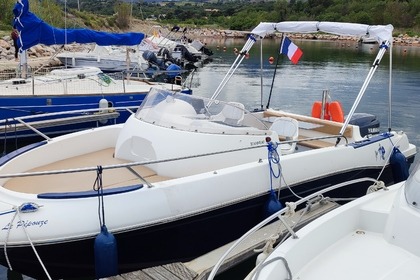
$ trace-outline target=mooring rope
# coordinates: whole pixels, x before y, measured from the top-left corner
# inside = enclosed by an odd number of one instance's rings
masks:
[[[273,177],[277,179],[281,176],[281,172],[280,157],[277,150],[278,144],[278,143],[271,141],[267,143],[268,153],[268,158],[270,177],[270,189],[272,193],[273,191],[272,181]],[[277,165],[277,171],[276,174],[274,168],[273,170],[273,165]]]
[[[18,207],[14,206],[13,208],[15,212],[9,225],[8,224],[8,228],[4,245],[4,252],[8,267],[12,272],[13,268],[9,259],[7,252],[7,244],[13,224],[13,223],[17,215],[20,223],[22,223],[22,219],[20,215],[21,212],[26,213],[30,212],[34,212],[38,210],[39,206],[34,203],[25,203]],[[29,243],[34,253],[45,273],[48,279],[52,279],[49,274],[33,243],[33,242],[30,237],[25,225],[22,225],[22,227]]]
[[[104,200],[103,189],[102,176],[103,170],[102,166],[97,166],[97,176],[94,183],[93,190],[97,191],[98,193],[98,212],[99,222],[101,227],[105,225],[105,219]]]

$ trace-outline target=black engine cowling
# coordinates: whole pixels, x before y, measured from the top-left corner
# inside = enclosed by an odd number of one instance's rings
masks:
[[[362,137],[368,135],[378,134],[380,131],[380,123],[376,116],[371,114],[363,113],[355,113],[350,120],[349,123],[350,124],[359,126],[360,130],[360,133]]]

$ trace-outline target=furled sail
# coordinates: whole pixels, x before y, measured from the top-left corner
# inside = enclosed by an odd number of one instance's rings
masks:
[[[114,33],[104,32],[86,29],[62,29],[53,27],[49,25],[32,13],[30,13],[28,0],[18,0],[13,9],[14,19],[13,25],[19,32],[18,46],[21,52],[38,44],[52,45],[56,44],[81,43],[95,43],[102,46],[117,45],[127,45],[125,46],[137,45],[142,41],[145,36],[143,33],[132,32],[124,33]]]

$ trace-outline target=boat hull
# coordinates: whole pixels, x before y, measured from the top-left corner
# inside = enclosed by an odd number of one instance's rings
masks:
[[[133,93],[129,94],[95,95],[65,96],[39,96],[17,97],[0,97],[0,101],[2,105],[0,108],[0,114],[3,119],[11,119],[20,117],[33,116],[42,114],[64,112],[74,110],[90,110],[99,108],[100,101],[105,98],[109,107],[126,107],[137,108],[144,98],[147,93]],[[117,123],[121,123],[125,122],[131,113],[128,111],[120,111],[116,118],[107,120],[82,122],[71,125],[63,125],[43,128],[39,130],[49,136],[55,136],[80,130]],[[5,137],[3,137],[2,141],[9,139],[23,139],[27,142],[34,141],[38,135],[32,130],[15,131],[10,128],[6,134],[2,133]],[[48,117],[44,116],[36,119],[39,121],[44,121],[50,119],[57,118],[56,116]],[[84,115],[80,113],[72,115]],[[62,117],[69,116],[64,114]]]
[[[114,232],[118,247],[119,273],[127,272],[163,264],[188,261],[238,238],[253,226],[263,220],[266,216],[264,209],[268,196],[268,191],[246,200],[219,208],[201,212],[200,214],[168,222],[122,232]],[[78,240],[70,240],[59,242],[49,242],[45,244],[35,245],[36,250],[52,279],[75,277],[95,277],[94,258],[94,240],[96,235]],[[36,279],[47,279],[46,275],[30,246],[11,246],[7,245],[7,254],[13,269]],[[299,195],[303,196],[330,185],[351,179],[362,177],[378,176],[380,169],[372,169],[365,168],[321,178],[293,186],[293,191]],[[366,193],[367,185],[358,185],[358,188],[349,188],[345,191],[347,196],[359,196],[363,193]],[[282,202],[297,200],[288,189],[282,189],[280,195]],[[391,169],[388,165],[381,177],[389,179],[393,178]],[[4,254],[0,254],[0,263],[7,267],[8,265]],[[334,193],[327,193],[331,197],[336,197]],[[65,216],[62,222],[66,223]],[[391,180],[385,183],[392,183]]]
[[[127,63],[126,59],[120,59],[104,58],[98,59],[100,58],[94,56],[86,57],[72,57],[71,54],[68,56],[59,56],[58,58],[62,64],[71,67],[95,67],[99,68],[104,72],[119,72],[134,69],[141,70],[139,71],[147,70],[149,66],[147,63],[141,64],[134,62]]]
[[[108,103],[108,108],[122,107],[127,108],[131,108],[134,112],[144,99],[148,92],[140,92],[105,94],[73,95],[33,95],[18,97],[20,96],[0,96],[0,113],[1,119],[7,120],[21,117],[34,116],[43,114],[65,112],[75,110],[92,110],[100,107],[100,103],[104,101]],[[45,127],[39,130],[50,137],[56,136],[81,130],[113,124],[124,123],[132,113],[127,110],[120,110],[115,118],[88,121],[71,124],[66,124],[57,126]],[[24,144],[40,140],[41,138],[37,133],[32,130],[14,130],[12,125],[6,132],[3,126],[2,137],[2,144],[9,139],[18,139]],[[36,119],[36,121],[47,121],[51,119],[57,118],[57,116],[43,116]],[[89,113],[78,112],[78,114],[64,114],[59,117],[82,115],[86,115]],[[187,94],[191,94],[190,90],[186,89],[181,92]],[[8,124],[4,122],[4,127]]]

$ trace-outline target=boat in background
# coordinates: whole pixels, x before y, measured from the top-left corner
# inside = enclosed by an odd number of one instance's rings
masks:
[[[119,46],[100,46],[95,44],[92,51],[78,52],[62,52],[56,55],[56,56],[64,66],[71,67],[96,67],[100,69],[104,72],[120,72],[130,70],[135,70],[145,72],[150,68],[149,62],[144,59],[140,50],[134,47],[131,48]]]
[[[287,238],[281,240],[272,252],[266,251],[264,255],[260,255],[257,266],[245,279],[252,280],[297,279],[317,280],[342,279],[364,279],[368,280],[381,279],[420,279],[420,273],[418,269],[420,263],[420,247],[417,242],[420,231],[420,168],[418,163],[413,169],[408,179],[390,186],[373,185],[370,193],[335,209],[316,219],[295,232],[292,224],[285,225],[289,230]],[[282,221],[287,223],[286,211],[295,211],[290,207],[272,215],[266,222],[282,217]],[[313,195],[300,200],[301,203],[308,203],[317,196]],[[265,223],[261,223],[246,235],[250,236],[252,232]],[[320,192],[318,196],[325,195]]]
[[[206,45],[197,39],[192,40],[186,37],[186,27],[183,32],[177,37],[173,38],[174,34],[177,34],[179,27],[175,27],[166,35],[162,34],[160,26],[153,26],[150,32],[152,35],[147,38],[151,43],[161,49],[161,53],[171,58],[177,64],[187,69],[190,69],[194,67],[199,67],[211,59],[213,52],[205,46]],[[167,49],[167,52],[163,51]]]
[[[162,89],[152,88],[134,114],[123,124],[110,125],[64,135],[21,148],[0,158],[0,224],[4,229],[0,234],[0,238],[4,243],[4,254],[0,254],[0,263],[33,278],[103,277],[168,263],[191,260],[238,238],[250,228],[275,212],[286,203],[340,182],[368,177],[383,181],[385,185],[405,180],[417,151],[404,132],[390,129],[383,132],[373,129],[362,135],[361,126],[349,123],[354,116],[353,109],[342,122],[270,109],[248,112],[243,104],[230,100],[226,103],[217,96],[254,43],[268,34],[279,32],[317,32],[353,34],[358,37],[368,31],[384,43],[379,55],[352,107],[357,106],[383,55],[392,40],[392,27],[328,22],[284,22],[280,23],[263,23],[257,26],[211,99]],[[369,185],[361,182],[331,196],[347,199],[364,195]]]
[[[54,69],[44,75],[35,75],[29,78],[16,78],[0,81],[0,115],[2,120],[3,140],[18,138],[25,141],[31,141],[31,137],[36,135],[30,130],[18,132],[13,124],[15,119],[19,117],[38,115],[39,121],[47,121],[46,117],[41,119],[40,115],[46,113],[56,113],[65,111],[102,108],[122,107],[137,108],[152,87],[177,91],[187,94],[191,94],[191,90],[181,85],[170,83],[151,82],[146,79],[133,78],[128,79],[124,73],[115,73],[108,75],[104,73],[99,69],[94,67],[80,67],[74,68]],[[71,127],[67,126],[56,126],[52,128],[43,127],[41,131],[51,136],[93,127],[106,125],[112,123],[123,123],[131,113],[122,111],[113,122],[104,121],[97,123],[97,121],[75,124]]]
[[[364,35],[366,36],[362,36],[359,40],[359,42],[360,42],[364,44],[376,44],[378,43],[376,39],[373,37],[368,36],[370,35]]]
[[[92,109],[100,107],[137,107],[152,87],[178,91],[190,94],[191,90],[180,84],[160,82],[151,82],[147,78],[130,76],[123,73],[106,74],[96,67],[82,67],[55,69],[44,75],[38,75],[37,70],[31,71],[25,66],[27,62],[25,55],[26,50],[35,44],[59,44],[73,41],[83,43],[94,42],[101,45],[121,44],[130,45],[138,45],[145,36],[141,33],[129,33],[117,34],[81,29],[57,29],[46,24],[29,11],[29,4],[27,0],[23,0],[15,5],[14,11],[15,17],[15,24],[20,34],[19,45],[21,61],[20,75],[15,78],[0,81],[0,117],[7,127],[7,120],[24,116],[75,110]],[[10,132],[4,134],[5,138],[25,138],[31,136],[24,133],[6,130]],[[57,126],[53,130],[49,130],[50,136],[73,131],[63,127]],[[115,123],[123,123],[130,116],[127,111],[118,116]],[[80,124],[79,130],[97,126],[97,122]],[[44,32],[35,32],[34,28],[39,31],[48,30]]]

